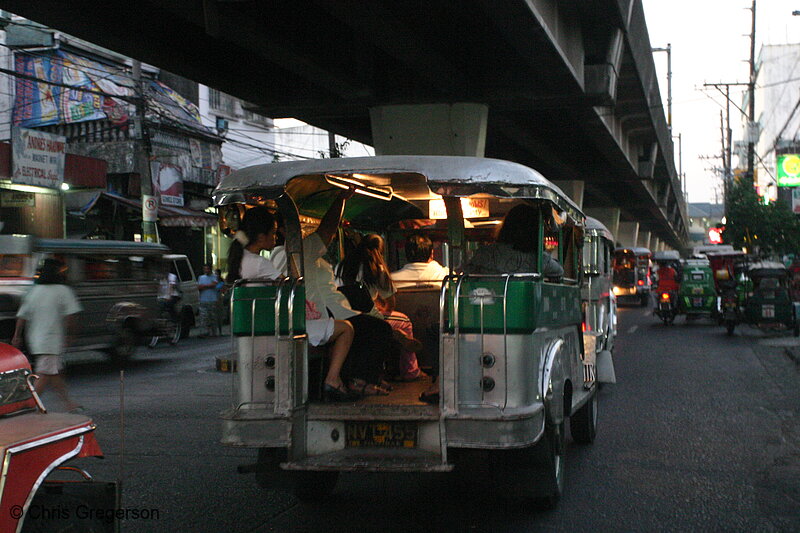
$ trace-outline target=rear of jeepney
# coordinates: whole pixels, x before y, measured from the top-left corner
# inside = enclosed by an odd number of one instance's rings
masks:
[[[531,169],[507,162],[470,158],[397,156],[280,163],[244,169],[225,178],[213,195],[224,220],[238,220],[248,205],[272,205],[284,218],[290,277],[276,282],[244,280],[234,287],[231,303],[232,351],[236,354],[232,407],[223,413],[223,444],[259,449],[258,462],[240,467],[241,472],[254,472],[263,483],[278,475],[277,467],[291,473],[297,494],[308,499],[324,496],[332,490],[339,471],[436,472],[452,470],[463,451],[508,452],[530,449],[547,436],[545,457],[525,457],[524,463],[543,461],[549,469],[548,498],[563,484],[563,422],[573,409],[592,404],[593,383],[585,381],[578,278],[565,283],[551,283],[536,272],[489,276],[461,276],[466,254],[464,199],[483,197],[506,212],[518,200],[539,203],[571,221],[573,229],[582,223],[583,215],[559,191]],[[445,203],[450,276],[436,289],[440,396],[438,406],[419,401],[420,384],[399,384],[388,398],[369,397],[352,403],[321,403],[318,392],[326,355],[309,347],[304,329],[301,233],[307,233],[343,184],[357,189],[344,215],[353,224],[382,217],[381,224],[428,217],[430,201]],[[580,262],[578,253],[569,260]]]
[[[600,221],[588,216],[584,235],[582,295],[584,320],[583,321],[584,350],[597,354],[598,359],[610,358],[616,332],[616,297],[612,290],[612,260],[614,245],[614,237]],[[598,361],[598,367],[605,364]]]

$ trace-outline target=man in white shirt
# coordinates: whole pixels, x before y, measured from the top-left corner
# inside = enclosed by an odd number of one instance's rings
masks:
[[[433,244],[429,237],[416,233],[408,236],[405,243],[405,254],[409,263],[397,271],[390,274],[396,288],[410,287],[432,283],[437,284],[449,273],[448,268],[441,265],[433,258]]]
[[[82,309],[73,291],[63,283],[62,264],[54,259],[46,259],[40,271],[36,283],[25,296],[17,313],[17,322],[12,344],[17,347],[21,347],[23,334],[27,343],[28,352],[35,357],[35,372],[41,377],[36,383],[37,393],[42,393],[47,387],[52,387],[62,400],[69,412],[81,408],[69,398],[63,374],[64,365],[62,355],[65,346],[69,344],[67,335],[72,317]]]

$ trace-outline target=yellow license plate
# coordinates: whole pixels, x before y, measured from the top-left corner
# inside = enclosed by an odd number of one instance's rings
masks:
[[[418,428],[415,423],[405,422],[348,422],[346,426],[346,447],[382,447],[405,448],[415,448],[418,440]]]

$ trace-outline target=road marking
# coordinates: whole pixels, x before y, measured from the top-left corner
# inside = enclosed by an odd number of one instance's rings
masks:
[[[632,334],[633,333],[638,329],[638,325],[633,325],[635,326],[630,327],[627,332],[628,334]]]
[[[648,310],[643,314],[646,316],[651,316],[653,312],[653,311],[654,310],[650,309]]]

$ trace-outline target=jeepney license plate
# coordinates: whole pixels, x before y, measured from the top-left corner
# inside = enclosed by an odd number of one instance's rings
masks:
[[[415,448],[418,440],[418,429],[417,424],[408,422],[348,422],[346,426],[346,447],[384,447]]]
[[[703,298],[693,298],[693,307],[702,307],[703,305]]]
[[[765,318],[774,318],[775,316],[775,306],[773,305],[762,305],[762,317]]]

